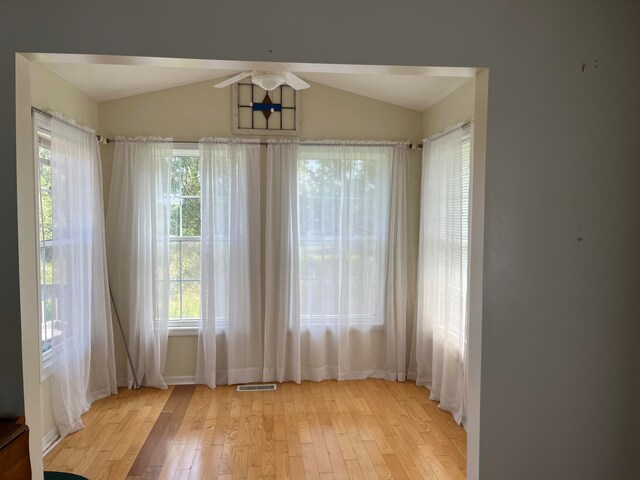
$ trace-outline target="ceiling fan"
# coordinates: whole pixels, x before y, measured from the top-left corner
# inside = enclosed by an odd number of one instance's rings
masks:
[[[251,82],[267,91],[271,91],[280,86],[285,84],[296,90],[300,90],[310,88],[310,85],[293,73],[286,71],[280,71],[276,72],[270,71],[265,71],[253,70],[240,73],[222,82],[215,85],[216,88],[223,88],[235,83],[247,77],[251,76]]]

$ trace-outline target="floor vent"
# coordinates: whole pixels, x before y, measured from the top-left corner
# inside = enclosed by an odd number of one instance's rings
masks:
[[[272,391],[276,390],[276,385],[274,384],[257,384],[253,385],[238,385],[237,387],[237,391]]]

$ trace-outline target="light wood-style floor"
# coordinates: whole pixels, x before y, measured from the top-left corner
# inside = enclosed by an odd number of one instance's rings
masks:
[[[45,470],[74,472],[92,479],[265,479],[411,479],[454,480],[466,478],[466,435],[449,414],[437,408],[437,404],[428,399],[428,391],[410,382],[399,383],[373,379],[359,381],[283,384],[274,392],[237,392],[234,386],[220,386],[214,390],[201,386],[176,386],[164,391],[148,388],[137,390],[120,390],[120,394],[98,401],[83,417],[85,429],[67,437],[44,458]]]

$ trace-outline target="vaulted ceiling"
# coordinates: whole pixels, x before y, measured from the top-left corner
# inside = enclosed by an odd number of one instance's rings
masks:
[[[70,61],[68,57],[58,59],[54,55],[37,59],[45,66],[97,101],[103,101],[130,96],[192,83],[223,78],[253,67],[257,69],[290,70],[304,79],[417,111],[425,110],[468,81],[473,74],[473,69],[447,69],[411,67],[371,67],[361,66],[297,64],[274,64],[272,69],[270,65],[233,62],[191,61],[183,60],[184,65],[174,65],[169,62],[148,62],[141,64],[131,61],[121,64],[116,61],[101,63]]]

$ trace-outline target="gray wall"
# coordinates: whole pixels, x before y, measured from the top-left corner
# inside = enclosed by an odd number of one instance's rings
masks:
[[[22,402],[16,221],[14,63],[15,51],[110,54],[229,59],[372,64],[479,66],[490,67],[487,152],[480,472],[483,479],[640,479],[638,460],[640,421],[638,411],[640,295],[638,291],[640,220],[640,88],[640,2],[629,0],[568,0],[563,2],[502,0],[329,1],[260,0],[230,2],[190,1],[29,2],[24,0],[0,2],[0,209],[4,234],[0,236],[0,301],[2,329],[0,336],[0,412],[21,412]],[[585,74],[580,71],[581,62],[590,63]]]

